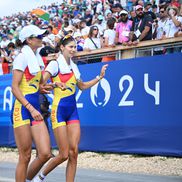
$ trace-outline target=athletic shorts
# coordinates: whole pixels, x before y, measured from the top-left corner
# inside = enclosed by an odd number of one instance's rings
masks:
[[[61,105],[57,106],[56,105],[52,105],[51,118],[52,124],[52,128],[54,129],[60,126],[63,126],[76,123],[80,123],[77,109],[76,105],[70,106],[65,106]]]
[[[17,100],[16,99],[13,105],[12,112],[12,119],[13,127],[15,128],[28,124],[30,124],[30,126],[37,124],[43,121],[35,121],[32,117],[29,111]],[[39,95],[39,93],[35,93],[33,94],[29,94],[25,96],[25,97],[30,104],[37,110],[40,112]]]

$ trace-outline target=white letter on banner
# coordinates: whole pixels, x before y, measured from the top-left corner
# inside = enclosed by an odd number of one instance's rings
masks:
[[[144,75],[144,87],[147,93],[151,95],[155,98],[155,105],[159,105],[160,103],[160,81],[156,81],[155,84],[155,90],[150,89],[149,86],[149,76],[146,72]]]
[[[133,85],[133,80],[131,76],[127,75],[123,75],[125,76],[121,77],[119,84],[120,91],[122,92],[124,88],[123,85],[124,81],[128,80],[127,81],[129,82],[129,86],[123,96],[118,106],[132,106],[134,105],[134,101],[126,101],[126,100],[132,89],[134,84]]]
[[[80,97],[82,93],[81,89],[80,91],[79,89],[76,96],[76,100],[77,102]],[[77,108],[83,108],[83,103],[77,103]]]
[[[11,91],[11,87],[6,87],[5,91],[4,92],[4,97],[3,110],[6,110],[6,104],[9,104],[9,110],[11,110],[12,109],[13,95]],[[7,94],[9,91],[9,98],[7,98]]]

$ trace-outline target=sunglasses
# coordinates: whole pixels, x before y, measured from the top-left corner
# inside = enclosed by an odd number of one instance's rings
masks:
[[[143,11],[143,8],[140,8],[135,11]]]
[[[36,38],[41,40],[41,38],[42,40],[44,36],[42,35],[31,35],[30,38]]]
[[[127,14],[122,14],[119,16],[127,16]]]
[[[164,11],[160,11],[159,13],[164,13]]]
[[[93,30],[98,30],[98,28],[94,28]]]

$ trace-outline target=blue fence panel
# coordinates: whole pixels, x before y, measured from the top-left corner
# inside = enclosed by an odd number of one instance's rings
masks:
[[[81,122],[81,130],[82,132],[80,146],[80,150],[132,153],[158,155],[175,156],[182,156],[182,111],[181,107],[182,99],[182,70],[182,54],[174,54],[170,55],[140,58],[135,59],[110,62],[106,73],[106,77],[93,87],[82,92],[79,90],[76,95],[77,101],[77,105]],[[11,95],[9,92],[9,86],[11,83],[11,75],[0,77],[0,146],[15,146],[10,119],[10,110],[12,102]],[[100,73],[101,63],[85,65],[79,66],[83,81],[90,80]],[[51,137],[52,145],[55,146],[55,141],[51,130]],[[50,95],[51,100],[52,96]]]

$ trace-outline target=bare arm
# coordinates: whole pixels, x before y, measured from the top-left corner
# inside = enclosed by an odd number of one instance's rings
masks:
[[[116,32],[115,41],[116,46],[118,43],[119,38],[119,34],[120,33]]]
[[[149,26],[145,26],[145,27],[141,34],[139,38],[140,41],[143,40],[150,30],[150,27]]]
[[[66,91],[66,84],[61,82],[57,83],[59,82],[54,83],[46,84],[49,79],[50,79],[51,75],[48,71],[45,71],[43,75],[43,79],[42,86],[43,84],[43,89],[46,89],[47,93],[49,93],[49,90],[53,90],[55,87],[59,87],[60,89],[64,91],[65,89]]]
[[[12,92],[19,102],[28,109],[32,116],[35,120],[43,120],[43,118],[41,114],[30,104],[24,96],[19,87],[20,84],[23,76],[23,72],[18,70],[14,70],[13,73],[12,88]]]
[[[14,70],[13,73],[12,88],[12,92],[16,98],[21,104],[25,106],[28,102],[24,96],[19,88],[19,86],[21,82],[23,76],[23,72],[18,70]]]
[[[96,78],[91,80],[87,82],[82,82],[80,79],[77,84],[77,85],[80,90],[84,90],[89,88],[93,86],[97,83],[105,76],[105,72],[108,66],[108,64],[107,64],[103,66],[102,65],[101,72],[99,78]]]
[[[109,41],[108,37],[105,37],[104,40],[103,47],[108,47],[109,46],[108,43],[109,45]]]

